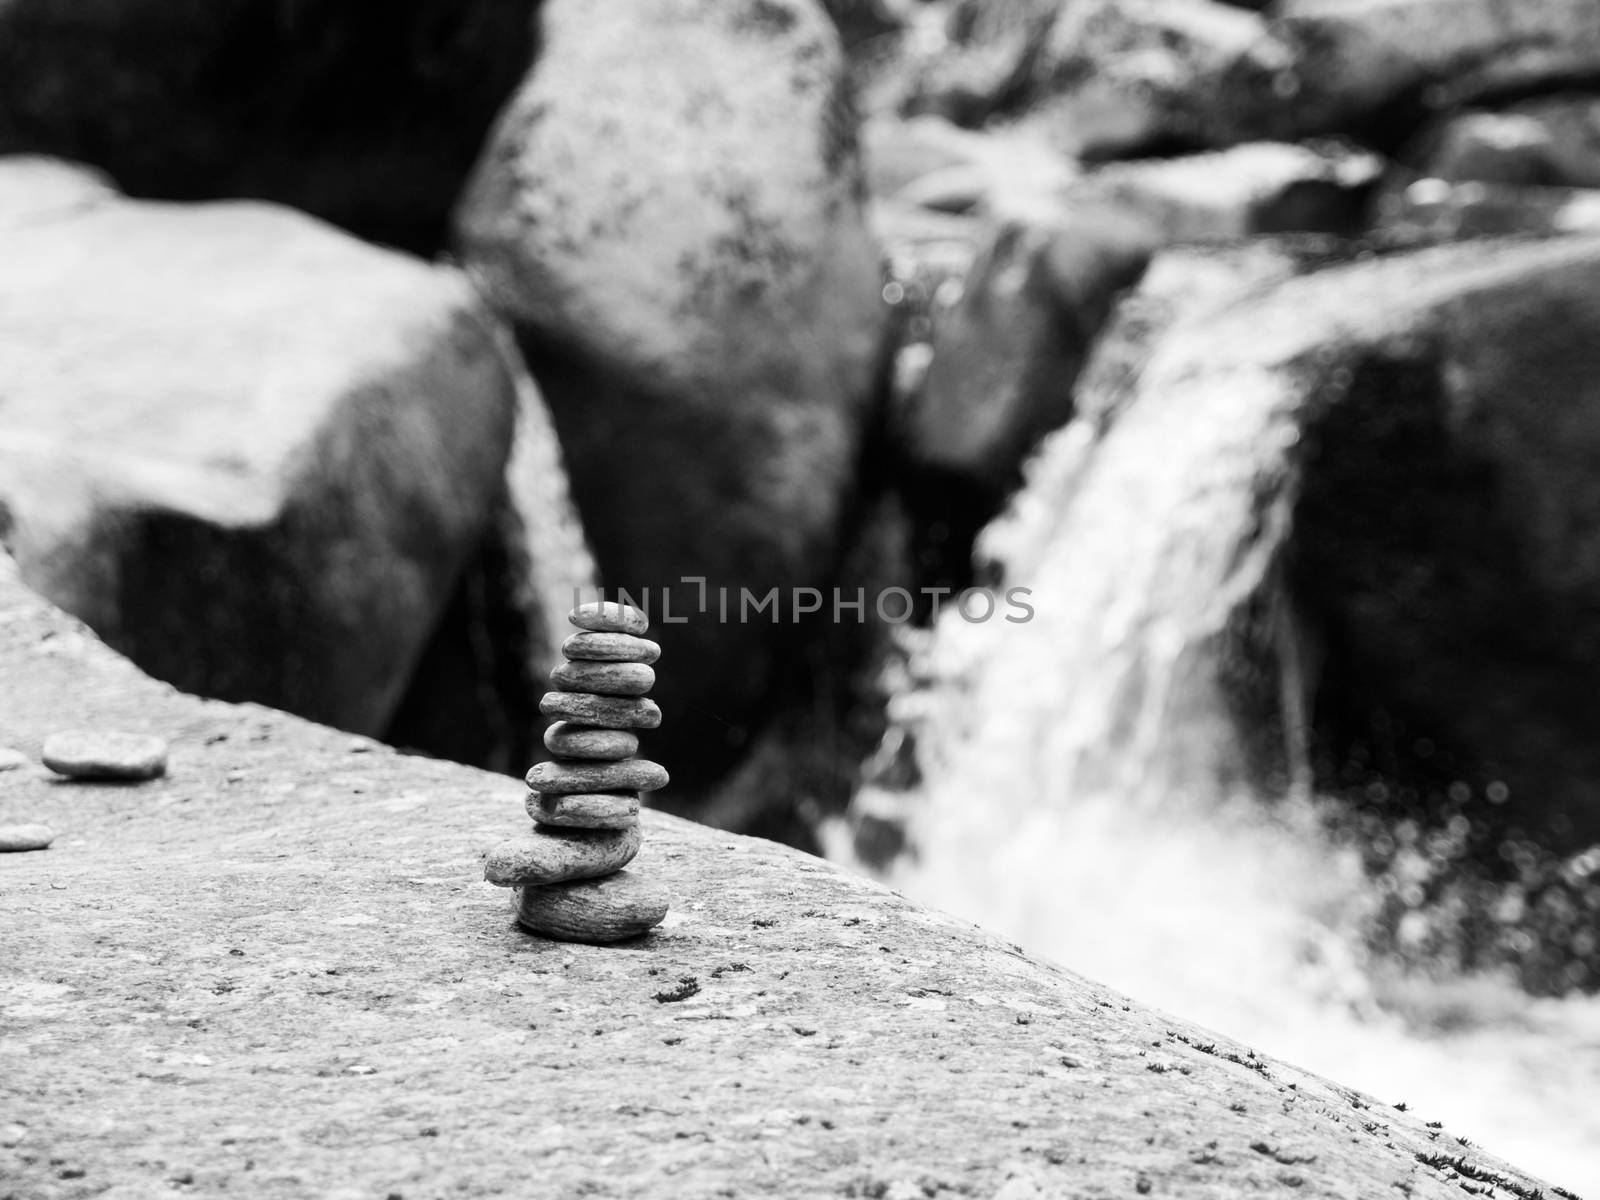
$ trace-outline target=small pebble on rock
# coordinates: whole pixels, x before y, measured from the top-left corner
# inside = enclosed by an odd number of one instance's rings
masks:
[[[569,660],[586,661],[627,662],[649,664],[656,662],[660,655],[660,646],[655,641],[619,633],[579,632],[568,637],[561,648],[564,656]]]
[[[550,673],[550,682],[562,691],[585,692],[609,696],[644,696],[655,684],[655,673],[650,666],[638,663],[576,661],[559,664]]]
[[[538,763],[527,773],[526,780],[529,787],[543,793],[587,793],[617,791],[655,791],[667,785],[669,776],[665,768],[649,760],[635,758],[614,762],[591,762],[579,760],[557,760]]]
[[[654,701],[644,698],[624,698],[600,696],[584,692],[547,692],[540,701],[540,711],[543,715],[555,717],[578,724],[614,729],[654,729],[661,725],[661,711]]]
[[[642,635],[648,630],[649,622],[645,613],[639,609],[613,601],[599,601],[578,606],[569,612],[569,622],[581,629],[592,632],[610,632],[634,635]]]
[[[527,797],[526,810],[536,823],[543,825],[617,829],[635,826],[639,821],[640,799],[636,792],[549,794],[533,791]]]
[[[0,852],[23,852],[47,849],[56,836],[50,828],[42,824],[29,824],[0,825]]]
[[[606,878],[555,886],[525,887],[513,892],[513,906],[518,923],[531,932],[559,940],[604,944],[640,936],[663,920],[670,904],[663,888],[623,870]]]
[[[551,753],[567,757],[601,760],[618,760],[628,758],[637,752],[640,743],[637,735],[624,731],[586,727],[558,721],[549,726],[544,736],[544,744]]]
[[[608,875],[620,869],[635,857],[641,845],[641,830],[635,826],[617,830],[547,827],[536,827],[530,836],[498,846],[487,857],[484,879],[498,886],[516,886],[548,884]]]
[[[96,730],[77,730],[53,734],[44,741],[42,760],[45,766],[56,773],[76,779],[112,781],[137,781],[155,778],[166,772],[168,745],[164,739],[155,736]]]

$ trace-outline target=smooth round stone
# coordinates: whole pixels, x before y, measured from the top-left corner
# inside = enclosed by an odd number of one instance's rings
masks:
[[[17,750],[7,747],[0,747],[0,772],[16,769],[25,765],[30,761],[27,755]]]
[[[76,779],[115,781],[133,781],[153,779],[166,771],[168,743],[160,737],[111,731],[77,730],[53,734],[45,740],[41,757],[45,766],[56,773]]]
[[[592,632],[606,632],[642,635],[649,629],[648,616],[640,609],[614,601],[599,601],[578,606],[569,612],[569,622],[581,629]]]
[[[623,870],[603,879],[559,885],[520,888],[513,893],[512,902],[518,924],[532,933],[559,940],[598,944],[608,944],[639,936],[663,921],[670,902],[663,887]]]
[[[638,825],[640,802],[638,792],[549,794],[531,790],[525,803],[528,814],[538,824],[570,827],[620,829]]]
[[[485,880],[499,886],[517,886],[547,884],[608,875],[623,867],[635,857],[641,845],[641,830],[636,826],[622,829],[597,829],[536,827],[528,837],[504,843],[490,852],[485,864]]]
[[[654,641],[621,633],[582,632],[570,635],[562,645],[562,654],[569,660],[610,662],[655,663],[660,655],[660,646]]]
[[[650,666],[638,663],[573,661],[559,664],[550,672],[550,682],[563,691],[594,693],[599,695],[636,697],[645,695],[655,684],[655,672]]]
[[[536,763],[527,774],[526,781],[529,787],[542,793],[588,793],[618,791],[654,791],[666,786],[670,778],[665,768],[649,760],[635,758],[614,762],[592,762],[580,760],[556,760]]]
[[[42,824],[17,824],[13,825],[0,825],[0,852],[23,852],[47,849],[55,838],[55,834],[49,827]]]
[[[644,698],[627,698],[602,696],[586,693],[556,691],[546,693],[539,704],[542,715],[557,717],[573,723],[610,729],[654,729],[661,725],[661,711],[654,701]]]
[[[597,760],[618,760],[630,757],[639,749],[639,737],[626,731],[587,727],[558,720],[545,731],[544,744],[551,753],[567,757]]]

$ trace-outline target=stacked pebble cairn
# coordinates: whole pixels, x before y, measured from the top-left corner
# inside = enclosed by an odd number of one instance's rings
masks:
[[[659,764],[636,757],[639,729],[658,728],[662,717],[658,705],[645,697],[656,679],[651,665],[659,656],[659,645],[640,636],[649,629],[646,614],[630,606],[604,601],[574,608],[568,619],[581,630],[562,645],[567,661],[550,672],[555,689],[541,700],[541,713],[559,718],[545,733],[545,745],[556,758],[536,764],[528,774],[527,810],[535,823],[530,836],[498,847],[487,857],[486,880],[512,889],[517,921],[530,932],[565,941],[611,943],[642,934],[662,921],[669,903],[660,887],[622,869],[641,848],[640,793],[665,786],[669,775]]]

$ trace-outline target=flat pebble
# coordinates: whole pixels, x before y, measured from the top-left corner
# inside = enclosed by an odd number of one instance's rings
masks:
[[[7,747],[0,747],[0,772],[12,770],[25,765],[29,762],[28,756],[20,751]]]
[[[562,653],[568,660],[647,663],[655,663],[660,655],[660,646],[654,641],[621,633],[581,632],[569,636],[562,646]]]
[[[558,720],[545,731],[544,744],[551,753],[573,758],[616,760],[627,758],[635,754],[639,747],[639,738],[635,734],[620,730],[611,730],[581,726]]]
[[[578,724],[613,729],[654,729],[661,725],[661,711],[654,701],[644,698],[625,698],[601,696],[585,693],[555,691],[546,693],[539,704],[542,715],[557,717]]]
[[[492,850],[486,861],[485,880],[499,886],[517,886],[553,883],[608,875],[623,867],[635,857],[641,845],[641,829],[637,825],[624,829],[587,829],[538,826],[528,837],[505,843]]]
[[[545,793],[586,793],[616,791],[655,791],[667,785],[669,776],[665,768],[649,760],[635,758],[612,762],[592,762],[580,760],[556,760],[537,763],[525,776],[529,788]]]
[[[591,693],[608,696],[644,696],[655,684],[655,672],[650,666],[642,663],[572,661],[557,665],[550,673],[550,682],[563,691]]]
[[[664,920],[670,902],[664,888],[624,870],[603,879],[554,886],[526,887],[514,891],[512,899],[517,922],[530,932],[558,940],[598,944],[606,944],[640,936]]]
[[[649,628],[648,616],[640,609],[613,601],[599,601],[578,606],[569,612],[569,622],[581,629],[593,632],[611,632],[642,636]]]
[[[570,827],[620,829],[638,825],[641,800],[636,792],[548,794],[530,790],[525,805],[528,814],[538,824]]]
[[[154,736],[103,730],[76,730],[55,733],[45,739],[41,758],[45,766],[59,774],[77,779],[112,781],[135,781],[151,779],[164,774],[167,764],[168,744],[164,739]]]
[[[0,852],[23,852],[47,849],[56,836],[47,825],[35,824],[0,825]]]

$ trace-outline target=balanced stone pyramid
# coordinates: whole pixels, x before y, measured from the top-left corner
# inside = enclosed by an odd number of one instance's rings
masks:
[[[640,793],[657,789],[669,782],[664,767],[636,756],[639,740],[635,730],[658,728],[662,712],[646,695],[656,680],[651,664],[659,657],[659,645],[641,636],[649,629],[647,615],[633,606],[603,601],[576,607],[568,618],[580,630],[562,645],[566,661],[551,672],[552,690],[541,700],[541,713],[559,718],[545,733],[545,746],[556,758],[536,764],[526,776],[531,789],[525,807],[535,823],[530,836],[498,846],[487,858],[485,878],[493,884],[514,888],[513,905],[519,924],[530,932],[561,940],[607,944],[640,935],[664,920],[668,905],[666,894],[656,885],[623,869],[641,849]]]

